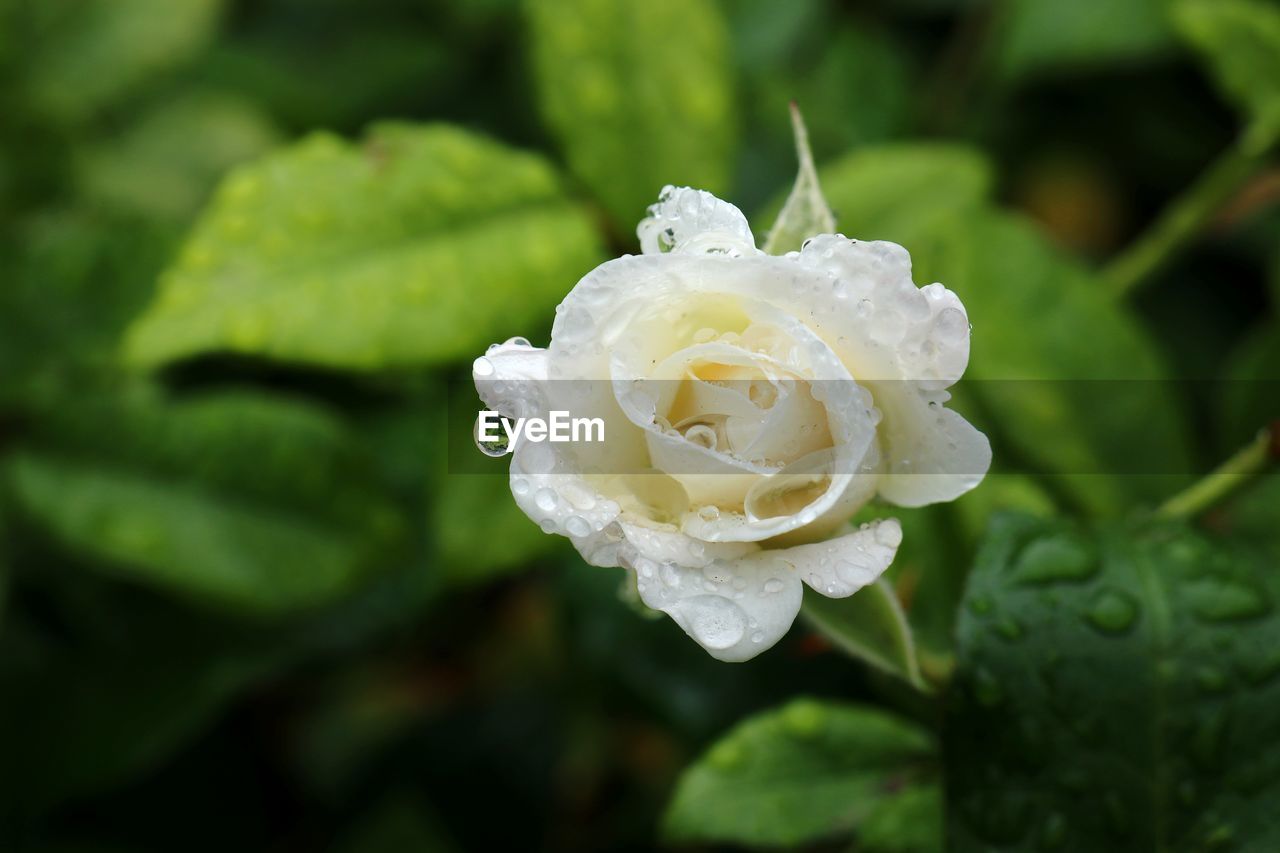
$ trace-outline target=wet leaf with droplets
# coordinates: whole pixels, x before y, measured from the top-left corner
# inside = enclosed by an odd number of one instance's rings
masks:
[[[598,238],[585,211],[566,197],[559,177],[546,160],[452,126],[388,123],[375,126],[359,145],[321,132],[230,173],[198,221],[177,259],[161,277],[158,296],[129,330],[125,350],[131,362],[148,367],[199,355],[231,353],[352,370],[436,364],[471,353],[511,329],[536,325],[577,280],[600,260]]]
[[[1280,623],[1275,606],[1280,587],[1273,565],[1248,543],[1207,536],[1179,522],[1137,522],[1086,527],[1075,523],[1009,515],[993,523],[970,577],[958,627],[958,667],[949,700],[944,754],[948,783],[951,849],[959,851],[1276,849],[1280,844],[1280,828],[1272,817],[1280,792],[1280,658]],[[1231,839],[1250,841],[1246,849]]]
[[[718,741],[683,774],[665,816],[665,833],[672,841],[708,841],[760,845],[795,845],[892,823],[905,809],[940,827],[940,800],[926,793],[936,790],[933,739],[915,724],[875,708],[803,698],[745,720]]]
[[[90,398],[40,414],[32,437],[22,443],[0,472],[12,493],[16,511],[69,551],[101,561],[112,574],[227,610],[275,616],[325,604],[346,593],[389,554],[403,527],[402,518],[372,474],[372,464],[339,420],[322,408],[246,392],[220,392],[172,402],[145,392],[119,399]]]
[[[599,198],[620,232],[630,234],[665,184],[687,185],[718,193],[728,189],[733,160],[734,103],[727,31],[718,6],[708,0],[647,0],[641,3],[616,3],[597,0],[525,0],[532,64],[540,117],[557,138],[571,171]]]

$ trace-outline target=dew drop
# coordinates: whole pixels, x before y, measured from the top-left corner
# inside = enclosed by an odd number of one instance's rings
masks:
[[[485,378],[493,376],[495,372],[495,368],[492,362],[487,358],[483,356],[476,358],[473,362],[473,376],[480,378]]]
[[[523,477],[514,477],[511,482],[512,493],[518,496],[523,496],[529,493],[531,486],[527,478]]]
[[[1239,621],[1263,616],[1270,612],[1271,606],[1262,590],[1245,582],[1212,578],[1205,578],[1194,582],[1187,588],[1193,612],[1200,618],[1208,621],[1221,622]]]
[[[827,721],[826,711],[814,701],[801,699],[793,702],[783,710],[783,720],[788,730],[793,734],[800,737],[813,737],[819,733],[825,728]]]
[[[1037,539],[1025,546],[1017,558],[1012,574],[1015,581],[1027,585],[1084,580],[1098,572],[1099,563],[1092,549],[1083,541],[1075,536],[1064,534]]]
[[[558,496],[554,491],[548,488],[541,488],[535,494],[534,501],[536,506],[543,511],[550,512],[555,510],[558,504]]]
[[[1131,628],[1138,614],[1138,606],[1136,600],[1128,593],[1114,589],[1102,589],[1094,598],[1086,614],[1087,621],[1100,631],[1109,634],[1122,634]]]
[[[504,431],[499,427],[497,431],[499,437],[490,439],[482,438],[482,430],[488,428],[490,436],[494,434],[492,424],[482,425],[482,415],[478,415],[473,431],[473,437],[476,447],[484,454],[491,457],[501,457],[510,453],[513,449]]]
[[[580,516],[575,515],[569,517],[565,523],[566,529],[570,536],[578,538],[588,536],[591,532],[591,526],[585,519]]]
[[[730,648],[742,640],[746,630],[746,618],[741,608],[725,598],[715,595],[701,595],[687,600],[682,607],[686,612],[689,632],[700,644],[709,649],[718,650]]]
[[[1016,620],[1011,617],[1005,617],[996,623],[996,630],[1001,636],[1010,641],[1019,639],[1022,636],[1023,630],[1021,626]]]
[[[762,588],[764,592],[771,595],[779,593],[784,589],[784,585],[782,581],[776,578],[771,578],[764,583]]]
[[[708,757],[711,764],[716,768],[723,771],[731,770],[741,764],[745,756],[743,747],[738,743],[732,740],[725,740],[717,744],[711,751]]]

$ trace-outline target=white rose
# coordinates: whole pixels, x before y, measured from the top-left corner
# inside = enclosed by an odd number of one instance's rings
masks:
[[[488,407],[512,418],[548,415],[554,409],[605,421],[605,443],[515,443],[510,473],[511,489],[520,508],[546,532],[568,536],[588,563],[631,570],[642,602],[669,615],[713,656],[725,661],[745,661],[772,645],[788,630],[800,608],[803,582],[827,597],[846,597],[876,579],[891,562],[903,535],[896,518],[849,529],[848,518],[873,497],[908,508],[953,499],[979,483],[990,464],[991,450],[985,436],[944,405],[967,364],[970,328],[961,300],[941,284],[913,285],[908,252],[892,242],[857,242],[833,233],[813,237],[800,251],[774,257],[757,249],[747,221],[737,208],[701,190],[667,188],[638,229],[643,254],[608,261],[584,277],[558,307],[549,347],[540,349],[519,338],[493,347],[473,367],[477,389]]]

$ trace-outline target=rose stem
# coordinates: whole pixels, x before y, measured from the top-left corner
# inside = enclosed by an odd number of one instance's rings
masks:
[[[1155,511],[1158,518],[1183,519],[1194,517],[1211,508],[1259,475],[1274,461],[1280,457],[1280,419],[1261,430],[1256,438],[1216,469],[1188,488],[1170,498]]]
[[[1258,139],[1257,135],[1246,132],[1243,137],[1220,155],[1181,196],[1173,201],[1147,230],[1105,268],[1104,273],[1112,296],[1117,300],[1124,298],[1153,275],[1208,223],[1238,190],[1265,165],[1268,155],[1275,144],[1275,139]]]

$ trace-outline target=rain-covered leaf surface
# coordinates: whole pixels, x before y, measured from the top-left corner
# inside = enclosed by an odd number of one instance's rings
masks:
[[[541,320],[573,283],[598,262],[598,240],[584,211],[564,196],[559,177],[542,157],[512,149],[448,125],[380,124],[358,145],[321,133],[230,173],[201,217],[175,263],[161,277],[159,295],[128,332],[129,360],[146,367],[193,355],[227,352],[329,367],[361,370],[435,364],[462,356]]]
[[[666,834],[671,840],[732,842],[741,844],[791,846],[853,831],[864,822],[881,819],[881,810],[894,808],[902,797],[929,783],[934,746],[929,734],[913,723],[874,708],[798,698],[783,707],[756,715],[733,728],[683,773],[665,817]]]
[[[23,4],[23,15],[15,17],[16,31],[24,34],[14,49],[30,51],[30,65],[25,83],[30,99],[58,120],[77,121],[86,119],[149,81],[153,76],[169,70],[194,56],[213,36],[224,5],[223,0],[184,0],[178,4],[162,0],[43,0],[39,3]]]
[[[269,614],[311,607],[348,592],[377,561],[402,523],[395,508],[378,489],[359,450],[339,422],[317,408],[251,393],[228,392],[169,404],[145,394],[127,402],[88,401],[50,413],[35,437],[8,460],[5,470],[17,509],[69,550],[107,561],[113,573],[188,597],[237,610]]]
[[[1169,16],[1170,0],[1076,0],[1066,3],[1047,3],[1042,0],[1002,0],[995,5],[992,63],[997,74],[1006,79],[1013,80],[1056,72],[1070,72],[1109,63],[1134,65],[1169,53],[1175,43]]]
[[[726,27],[717,5],[709,0],[658,0],[621,4],[591,0],[529,0],[525,4],[534,77],[541,114],[563,150],[571,171],[602,202],[620,233],[628,236],[665,184],[686,185],[721,193],[730,181],[735,134],[734,103]]]
[[[969,581],[958,630],[959,664],[949,706],[945,752],[952,850],[1264,850],[1280,845],[1280,826],[1273,807],[1280,790],[1280,654],[1275,564],[1256,551],[1196,532],[1182,523],[1141,523],[1084,528],[1072,523],[1009,515],[997,519],[990,531]]]

